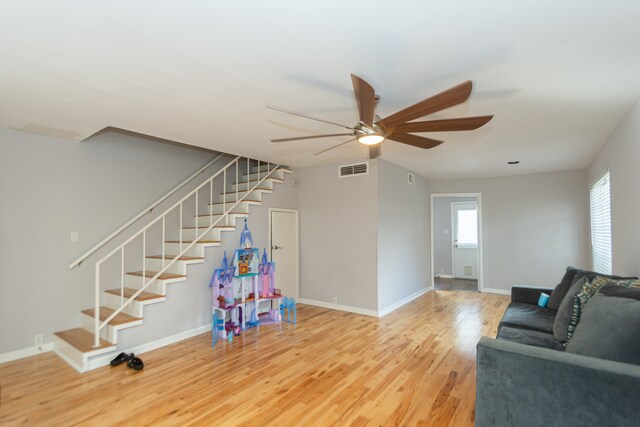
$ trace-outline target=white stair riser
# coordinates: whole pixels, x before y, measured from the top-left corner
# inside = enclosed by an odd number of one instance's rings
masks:
[[[117,334],[118,330],[124,329],[142,324],[143,323],[142,318],[141,320],[134,322],[127,323],[122,325],[114,326],[107,324],[100,332],[101,338],[106,340],[111,343],[117,344]],[[81,313],[81,319],[82,327],[87,330],[93,333],[94,329],[94,318],[83,313]]]
[[[125,307],[122,311],[124,313],[136,317],[143,317],[143,306],[139,302],[134,300]],[[103,295],[103,305],[111,308],[115,310],[119,309],[121,302],[120,296],[105,292]],[[123,300],[126,301],[126,298]]]
[[[232,209],[233,211],[240,212],[249,212],[249,205],[260,205],[260,202],[251,202],[245,201],[239,202],[236,206],[234,201],[234,203],[227,203],[226,206],[221,203],[222,199],[220,197],[220,203],[217,203],[212,206],[212,214],[220,214],[224,212],[224,209],[228,210]]]
[[[204,262],[204,260],[192,260],[186,261],[176,260],[166,271],[167,273],[182,274],[186,275],[188,270],[187,271],[187,266],[191,264],[200,264]],[[146,267],[147,265],[147,270],[155,271],[159,271],[169,264],[172,258],[166,258],[163,263],[161,259],[151,258],[147,258]]]
[[[272,164],[265,163],[260,165],[260,172],[263,173],[274,169],[276,165]],[[256,165],[252,167],[251,168],[250,172],[253,174],[258,172],[258,166]],[[283,169],[278,169],[275,173],[279,172],[283,172]],[[241,168],[240,170],[242,171],[246,171],[246,166],[245,164],[245,169]]]
[[[143,317],[143,307],[150,304],[158,303],[166,301],[166,297],[158,298],[141,302],[134,300],[125,307],[122,312],[129,315],[136,317]],[[116,309],[120,308],[121,301],[120,296],[108,293],[104,293],[104,305],[111,308]],[[148,288],[146,292],[151,292]]]
[[[183,255],[187,256],[204,257],[204,250],[205,246],[219,246],[219,244],[206,244],[195,243],[190,249],[186,251]],[[180,254],[180,251],[185,249],[189,244],[183,243],[181,247],[179,243],[165,243],[165,253],[173,254],[175,255]]]
[[[229,215],[228,224],[225,224],[224,219],[219,221],[217,225],[234,225],[240,224],[243,218],[248,217],[248,214],[244,214],[240,215]],[[197,218],[198,226],[208,227],[212,221],[214,222],[221,216],[217,215],[213,215],[213,220],[211,221],[209,216],[200,216]]]
[[[249,191],[249,195],[245,198],[251,200],[262,201],[262,193],[269,193],[273,190],[266,191],[258,190]],[[224,196],[228,204],[230,202],[235,203],[236,199],[236,193],[234,192],[232,193],[228,193]],[[238,199],[244,197],[247,192],[245,191],[238,191],[237,195]],[[221,193],[220,197],[219,202],[222,202],[223,196]]]
[[[198,240],[220,240],[221,228],[213,228],[207,232],[203,232],[209,227],[203,227],[202,229],[198,228],[197,233],[195,228],[191,229],[191,228],[182,230],[182,239],[188,241],[194,240],[199,236]]]
[[[160,280],[156,280],[147,287],[145,291],[156,294],[162,295],[166,295],[166,285],[165,281]],[[131,288],[136,289],[140,289],[142,285],[141,277],[127,275],[125,279],[125,286]]]
[[[94,357],[114,351],[117,347],[108,347],[84,353],[79,350],[64,340],[54,335],[54,352],[60,356],[77,370],[81,373],[85,372],[89,367],[89,360]]]
[[[242,181],[246,181],[248,176],[249,181],[250,180],[260,180],[266,176],[267,174],[266,170],[264,170],[259,173],[259,174],[255,171],[248,175],[247,174],[243,174]],[[279,169],[270,174],[269,177],[272,178],[283,180],[284,178],[284,172],[280,169]]]
[[[266,179],[261,182],[260,181],[259,187],[264,188],[274,189],[274,181],[269,179]],[[247,189],[247,182],[245,181],[246,182],[241,182],[238,184],[232,184],[231,189],[231,191],[235,191],[237,187],[239,191],[246,191]],[[256,185],[259,181],[253,180],[249,183],[249,189]]]

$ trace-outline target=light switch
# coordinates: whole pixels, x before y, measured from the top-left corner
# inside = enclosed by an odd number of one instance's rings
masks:
[[[80,239],[79,238],[78,232],[71,232],[70,235],[70,241],[72,242],[76,242]]]

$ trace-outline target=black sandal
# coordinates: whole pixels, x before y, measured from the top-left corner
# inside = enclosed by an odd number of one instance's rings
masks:
[[[134,357],[126,363],[128,367],[138,371],[143,369],[144,368],[144,364],[142,360],[138,357]]]
[[[134,358],[134,354],[132,353],[127,354],[127,353],[122,352],[111,361],[110,364],[112,366],[117,366],[125,362],[128,362]]]

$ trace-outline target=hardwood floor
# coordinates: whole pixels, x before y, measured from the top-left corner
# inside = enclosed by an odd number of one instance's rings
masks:
[[[466,279],[448,278],[444,278],[436,277],[434,280],[434,286],[435,290],[445,290],[449,291],[454,290],[478,291],[478,281],[474,279]]]
[[[497,324],[508,302],[508,297],[482,293],[433,291],[380,319],[303,305],[298,305],[298,324],[267,325],[245,332],[231,344],[222,341],[212,350],[208,333],[141,355],[145,363],[144,371],[134,371],[124,366],[100,368],[85,374],[78,374],[52,353],[0,365],[0,425],[222,425],[243,426],[266,425],[349,425],[472,426],[474,419],[475,380],[475,346],[481,335],[495,335]]]

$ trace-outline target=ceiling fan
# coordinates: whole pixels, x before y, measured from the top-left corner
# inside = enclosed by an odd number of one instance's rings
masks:
[[[358,76],[351,74],[352,83],[359,114],[359,121],[352,127],[314,117],[304,114],[270,106],[268,108],[289,114],[330,124],[348,129],[350,133],[338,133],[275,139],[270,140],[274,143],[342,136],[350,136],[354,138],[313,154],[318,155],[356,140],[361,143],[369,146],[369,154],[371,159],[375,159],[381,155],[380,143],[387,139],[425,149],[429,149],[441,145],[443,141],[433,139],[413,134],[423,132],[465,131],[477,129],[492,119],[493,115],[414,122],[411,121],[462,103],[468,99],[472,90],[472,81],[467,81],[417,103],[382,119],[374,112],[380,98],[371,85]]]

